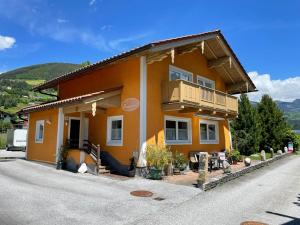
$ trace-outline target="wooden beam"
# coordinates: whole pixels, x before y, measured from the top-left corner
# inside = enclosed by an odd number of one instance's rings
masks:
[[[163,104],[162,107],[164,111],[177,111],[182,110],[186,107],[184,105],[178,104]]]
[[[91,111],[92,107],[91,104],[80,104],[80,105],[65,107],[63,108],[63,112],[64,114],[78,112],[86,112]],[[101,107],[97,107],[97,112],[104,112],[105,110],[105,109]]]
[[[226,56],[212,60],[209,60],[208,63],[208,68],[210,68],[210,69],[222,66],[226,63],[230,61],[230,57],[229,56]]]
[[[243,81],[243,82],[236,83],[229,85],[226,86],[227,91],[230,92],[237,90],[240,90],[247,85],[247,82]]]
[[[171,55],[171,50],[167,50],[169,51],[166,51],[154,53],[147,55],[147,56],[146,60],[147,64],[151,64],[157,61],[161,61],[169,56],[170,53]]]

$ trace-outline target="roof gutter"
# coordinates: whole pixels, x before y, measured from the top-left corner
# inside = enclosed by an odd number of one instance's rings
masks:
[[[48,93],[42,91],[42,89],[38,89],[37,91],[42,94],[47,95],[49,96],[58,98],[58,95],[56,95]]]

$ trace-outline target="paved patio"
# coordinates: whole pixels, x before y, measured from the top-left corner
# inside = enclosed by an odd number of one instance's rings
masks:
[[[163,180],[164,181],[168,183],[183,185],[189,186],[196,187],[197,184],[198,172],[188,171],[186,173],[185,171],[182,175],[178,175],[168,176],[164,177]],[[217,169],[219,170],[212,170],[212,172],[208,172],[208,177],[209,181],[214,181],[212,180],[218,179],[224,176],[226,176],[225,175],[222,169]],[[243,162],[239,162],[235,165],[231,165],[232,172],[238,171],[239,170],[245,167]],[[260,161],[252,161],[252,164],[255,164],[259,162]]]

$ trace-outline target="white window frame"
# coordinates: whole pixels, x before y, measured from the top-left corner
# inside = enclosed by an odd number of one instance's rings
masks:
[[[164,119],[164,127],[165,143],[169,145],[188,145],[192,144],[192,133],[191,120],[190,118],[186,118],[170,116],[165,116]],[[167,137],[166,132],[166,121],[168,120],[177,122],[176,123],[176,140],[167,140],[166,137]],[[178,140],[178,122],[187,122],[188,128],[188,140]]]
[[[197,81],[196,81],[198,85],[203,86],[201,85],[200,85],[198,81],[201,80],[205,82],[213,84],[211,85],[214,87],[209,89],[215,89],[215,81],[199,75],[197,75]],[[204,87],[209,88],[209,87],[204,86]]]
[[[124,126],[123,119],[123,115],[118,115],[120,116],[111,116],[107,117],[107,136],[106,145],[109,146],[123,146],[123,134]],[[114,120],[121,120],[121,124],[122,128],[121,129],[121,140],[111,140],[111,133],[112,125],[112,121],[116,121]]]
[[[44,120],[38,120],[36,121],[35,136],[35,143],[43,143],[44,138],[45,124]],[[39,139],[39,128],[41,124],[43,127],[42,139]]]
[[[199,143],[202,144],[219,144],[219,125],[218,121],[204,120],[199,120]],[[215,129],[216,133],[215,135],[216,139],[214,140],[201,140],[201,124],[206,124],[207,128],[207,137],[209,138],[208,124],[209,125],[215,125]]]
[[[169,65],[169,81],[172,81],[171,76],[171,72],[172,70],[175,71],[182,73],[185,73],[189,75],[191,79],[191,80],[187,82],[193,82],[193,73],[183,69],[177,67],[172,65]]]

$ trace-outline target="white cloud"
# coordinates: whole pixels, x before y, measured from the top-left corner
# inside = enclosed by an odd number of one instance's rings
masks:
[[[274,100],[288,101],[292,101],[296,99],[300,99],[300,76],[294,77],[289,78],[281,80],[272,80],[269,74],[259,74],[258,72],[254,71],[255,72],[250,72],[248,73],[251,79],[252,79],[258,90],[258,92],[249,93],[248,95],[251,101],[260,101],[262,95],[267,94],[271,96]]]
[[[65,23],[70,22],[68,20],[60,18],[58,18],[57,21],[59,23]]]
[[[13,47],[14,43],[15,45],[16,39],[12,37],[4,36],[0,35],[0,51],[3,50]]]
[[[143,39],[150,35],[151,33],[152,32],[148,32],[144,33],[138,34],[123,38],[116,39],[108,42],[108,45],[113,49],[123,50],[127,48],[126,43],[133,42],[138,40]],[[125,43],[125,47],[124,45]]]
[[[0,0],[0,12],[1,10],[0,18],[3,17],[7,19],[13,20],[13,22],[25,28],[33,36],[37,35],[47,37],[57,41],[69,43],[81,43],[102,51],[110,52],[121,51],[127,49],[140,40],[146,38],[149,33],[145,33],[145,31],[132,36],[121,38],[122,39],[117,38],[115,39],[111,37],[108,40],[107,35],[104,31],[109,31],[113,25],[106,25],[101,27],[99,31],[94,30],[88,26],[79,26],[67,20],[61,15],[54,10],[50,10],[51,6],[48,1],[32,0],[28,0],[26,3],[21,1],[12,0],[8,1]],[[90,0],[89,2],[94,8],[96,4],[101,2],[101,0]]]
[[[91,0],[89,3],[90,6],[94,5],[96,2],[96,0]]]

